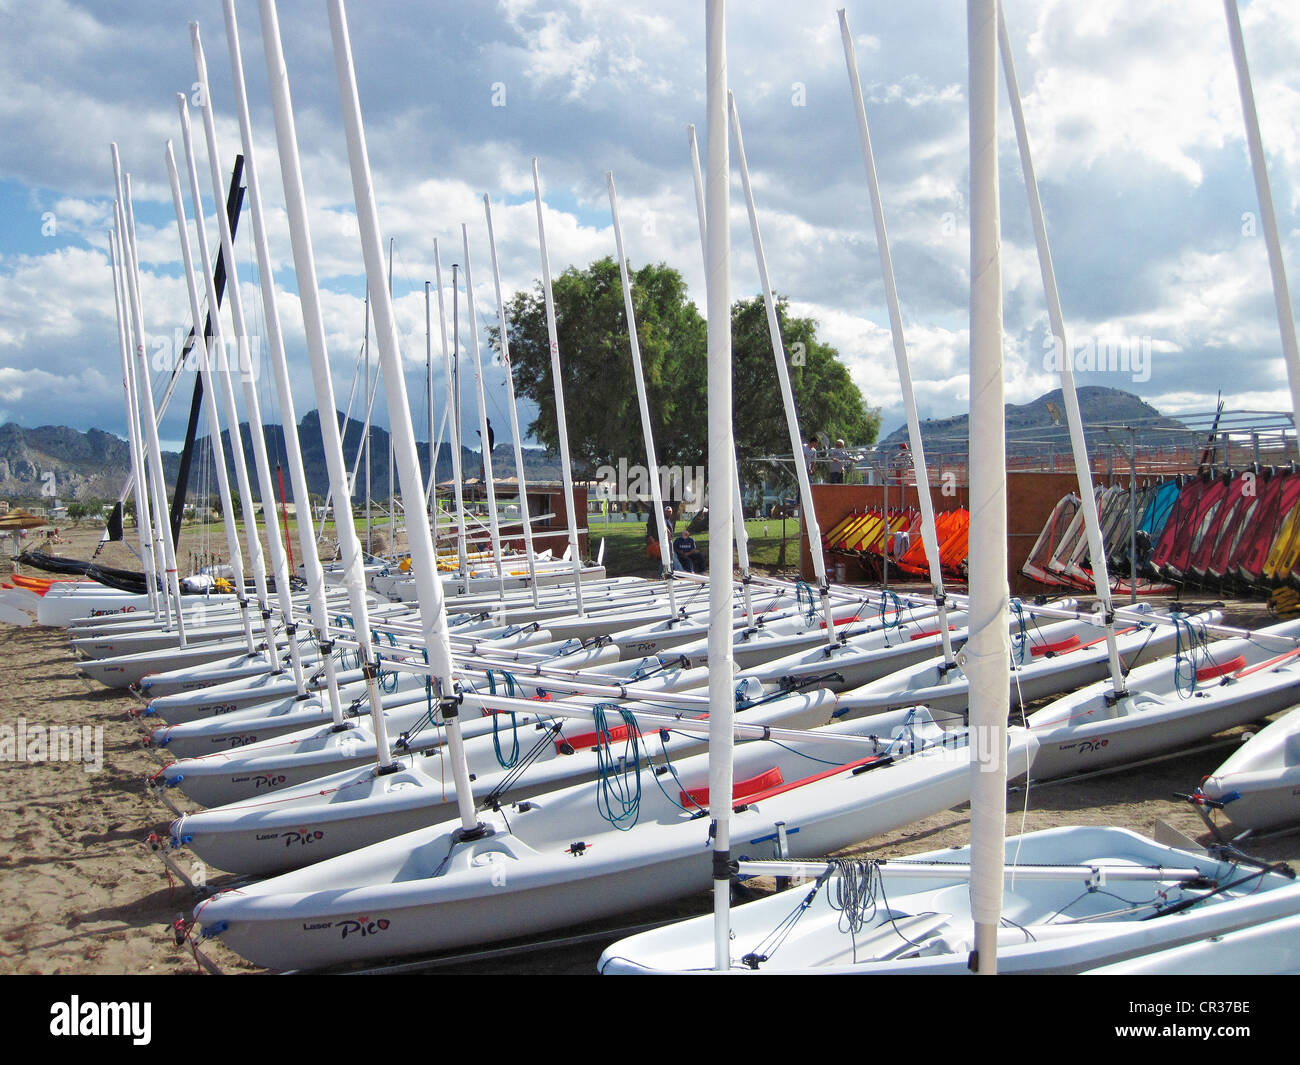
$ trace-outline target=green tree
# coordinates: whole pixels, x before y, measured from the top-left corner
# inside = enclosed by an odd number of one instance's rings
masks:
[[[635,390],[621,283],[616,261],[607,257],[580,271],[571,266],[553,281],[570,446],[575,462],[593,469],[625,458],[632,464],[643,461],[645,451]],[[633,299],[655,444],[661,464],[691,466],[707,462],[707,392],[706,323],[686,293],[685,283],[676,270],[659,263],[632,272]],[[879,428],[879,413],[869,409],[834,350],[817,339],[815,321],[789,317],[783,299],[777,307],[787,351],[803,439],[821,430],[852,445],[873,444]],[[734,408],[738,451],[743,464],[765,455],[791,453],[762,299],[756,298],[733,307]],[[552,449],[558,445],[544,299],[539,285],[534,292],[517,294],[508,307],[510,349],[516,392],[536,402],[539,414],[527,431]],[[499,341],[493,329],[492,344],[499,354]]]
[[[880,428],[880,410],[869,408],[836,350],[817,339],[815,320],[789,316],[786,299],[777,297],[776,310],[799,421],[802,442],[821,431],[833,439],[844,439],[849,447],[874,444]],[[737,449],[742,465],[764,455],[789,455],[791,444],[781,396],[764,302],[761,296],[733,305],[733,372]]]
[[[593,467],[623,459],[642,462],[645,452],[635,390],[619,269],[613,258],[604,258],[582,271],[571,267],[552,280],[570,447],[575,463]],[[633,274],[633,298],[655,443],[662,464],[699,463],[703,438],[705,324],[687,297],[685,283],[677,272],[662,264],[642,268]],[[535,401],[539,413],[527,431],[552,449],[559,446],[544,299],[539,285],[534,292],[517,294],[508,307],[511,362],[517,394]],[[499,354],[500,342],[494,329],[491,342]]]

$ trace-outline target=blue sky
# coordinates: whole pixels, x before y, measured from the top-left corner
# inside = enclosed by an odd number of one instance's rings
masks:
[[[460,258],[460,223],[469,222],[480,323],[495,320],[481,194],[491,193],[506,293],[532,286],[540,274],[529,165],[540,157],[553,272],[614,252],[603,173],[615,171],[630,260],[675,265],[701,300],[702,278],[685,125],[703,125],[703,14],[699,3],[509,0],[478,5],[377,0],[350,5],[349,17],[382,224],[397,243],[396,288],[411,393],[423,394],[423,281],[432,277],[432,238],[439,237],[445,273]],[[1071,3],[1008,0],[1006,9],[1068,324],[1074,338],[1142,337],[1152,354],[1148,373],[1086,373],[1080,382],[1130,388],[1169,413],[1208,411],[1221,388],[1231,408],[1287,409],[1277,325],[1222,9],[1218,0]],[[201,22],[223,152],[232,156],[237,144],[220,1],[0,3],[0,316],[0,420],[125,431],[105,230],[111,206],[110,139],[134,176],[148,332],[166,337],[189,321],[162,155],[164,139],[179,139],[174,97],[194,84],[187,21]],[[730,77],[741,115],[773,284],[797,313],[816,318],[889,430],[903,418],[834,3],[730,5]],[[949,416],[966,407],[967,189],[964,6],[944,0],[907,4],[849,3],[922,415]],[[280,3],[339,401],[344,402],[362,336],[361,267],[324,0]],[[1300,11],[1289,0],[1254,0],[1241,8],[1288,265],[1298,262]],[[1046,315],[1006,102],[1001,112],[1008,400],[1021,403],[1056,386],[1042,347]],[[237,2],[298,411],[314,406],[282,205],[256,2]],[[733,191],[733,284],[738,297],[758,290],[740,186]],[[489,412],[501,440],[508,436],[501,371],[486,372]],[[261,313],[248,243],[239,264],[250,315]],[[177,403],[162,425],[164,440],[180,437],[186,403]],[[424,437],[424,401],[416,401],[415,422]],[[463,417],[471,442],[477,412]]]

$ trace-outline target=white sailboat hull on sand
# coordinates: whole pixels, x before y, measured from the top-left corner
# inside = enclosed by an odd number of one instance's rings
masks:
[[[1160,845],[1126,829],[1088,826],[1051,829],[1007,839],[1003,924],[998,933],[998,966],[1002,973],[1075,973],[1299,913],[1300,885],[1283,874]],[[973,942],[969,897],[969,846],[924,854],[884,864],[873,906],[854,931],[836,897],[836,877],[829,878],[809,900],[811,885],[805,884],[732,909],[732,974],[966,974]],[[609,946],[598,967],[608,974],[703,971],[712,968],[712,921],[698,918],[637,935]],[[960,863],[963,871],[908,875],[908,863]],[[804,907],[792,930],[778,943],[773,937],[774,929]],[[1029,875],[1028,866],[1057,867],[1041,878]],[[1067,879],[1062,867],[1083,867]],[[1201,879],[1170,873],[1181,869]]]
[[[1213,773],[1202,781],[1194,796],[1196,800],[1207,799],[1218,805],[1237,830],[1264,831],[1300,822],[1300,708],[1272,722],[1242,745]]]
[[[332,966],[381,957],[437,951],[520,936],[633,910],[705,889],[710,881],[709,821],[688,812],[677,792],[708,785],[708,755],[681,760],[661,790],[651,772],[643,768],[639,820],[628,832],[612,828],[596,814],[598,782],[555,792],[482,817],[491,834],[463,843],[449,825],[427,828],[207,900],[194,911],[204,930],[256,964],[280,970]],[[757,740],[737,748],[737,778],[764,777],[780,767],[790,783],[737,800],[732,836],[735,852],[748,856],[776,854],[782,825],[792,853],[802,855],[827,852],[957,804],[970,795],[969,750],[937,745],[898,759],[880,758],[874,771],[855,765],[866,753],[859,743],[843,750],[819,744],[799,752]],[[1012,763],[1024,767],[1033,745],[1019,741],[1011,750]],[[820,771],[805,779],[808,752],[815,754]],[[825,762],[839,760],[844,767],[826,769]]]
[[[272,803],[263,798],[212,809],[178,819],[171,826],[172,846],[186,846],[211,866],[239,874],[268,875],[296,868],[453,818],[456,814],[456,791],[449,767],[436,749],[403,759],[401,771],[382,775],[373,764],[312,780],[307,784],[277,792]],[[500,734],[488,734],[492,726],[481,720],[466,722],[466,755],[477,797],[511,802],[597,778],[600,758],[591,721],[544,719],[520,724],[517,739],[507,719],[497,716]],[[745,723],[805,729],[829,722],[836,701],[831,692],[784,698],[740,716]],[[658,764],[697,753],[706,743],[702,734],[674,731],[658,739],[653,725],[643,727],[643,757]],[[509,753],[522,754],[536,743],[542,753],[517,775]],[[894,724],[901,727],[907,715],[899,714]]]
[[[1038,738],[1041,747],[1033,768],[1037,780],[1102,768],[1177,749],[1231,727],[1260,719],[1300,701],[1300,654],[1294,653],[1300,622],[1289,622],[1256,631],[1250,638],[1233,638],[1208,645],[1213,662],[1203,666],[1180,655],[1137,668],[1126,679],[1129,696],[1116,700],[1108,680],[1095,683],[1051,703],[1028,717],[1027,725]]]

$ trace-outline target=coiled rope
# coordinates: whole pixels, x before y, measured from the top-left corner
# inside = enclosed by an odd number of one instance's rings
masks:
[[[597,808],[600,816],[619,831],[628,831],[637,823],[641,801],[641,762],[640,739],[635,715],[609,702],[594,706],[593,719],[598,739],[596,749],[598,768]],[[626,729],[623,753],[616,758],[612,749],[613,743],[612,730],[608,722],[608,711],[617,713]]]

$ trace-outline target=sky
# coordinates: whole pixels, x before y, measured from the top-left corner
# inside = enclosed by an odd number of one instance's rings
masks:
[[[691,122],[704,138],[704,16],[701,2],[352,0],[348,18],[383,235],[394,240],[394,288],[417,437],[426,438],[424,293],[438,239],[450,318],[450,264],[465,265],[460,226],[467,225],[474,282],[474,320],[460,295],[463,352],[478,321],[488,411],[499,442],[510,438],[503,369],[490,364],[485,332],[497,317],[482,197],[490,194],[504,294],[535,288],[541,272],[530,160],[539,159],[552,273],[616,253],[604,174],[614,172],[628,259],[676,267],[702,308],[703,272],[687,136]],[[1168,414],[1209,412],[1220,389],[1230,410],[1289,410],[1279,329],[1222,4],[1217,0],[1006,1],[1004,5],[1079,383],[1130,389]],[[145,329],[154,352],[191,325],[163,151],[169,138],[181,149],[176,95],[197,96],[188,22],[201,24],[224,171],[239,145],[221,0],[0,1],[0,422],[127,431],[107,234],[112,214],[111,140],[132,176]],[[728,6],[729,65],[772,285],[798,315],[814,318],[889,431],[904,418],[863,164],[834,3],[753,1]],[[949,0],[848,2],[921,417],[949,417],[967,409],[969,257],[965,5]],[[363,339],[365,285],[325,0],[281,0],[280,10],[338,406],[345,406]],[[1250,0],[1240,8],[1287,266],[1300,263],[1300,8],[1291,0]],[[1042,286],[1005,90],[1001,85],[1000,141],[1007,402],[1025,402],[1057,386]],[[298,414],[315,406],[285,214],[257,2],[236,0],[277,291]],[[734,297],[757,295],[760,284],[734,156],[731,231]],[[251,334],[260,334],[264,309],[251,241],[238,240],[237,267]],[[199,108],[192,105],[209,243],[218,242]],[[188,398],[172,403],[160,426],[165,443],[182,438]],[[258,384],[265,420],[280,416],[268,373]],[[461,419],[471,447],[479,416],[469,402]],[[598,380],[569,404],[599,398]],[[443,375],[438,365],[436,415],[442,418]],[[375,421],[388,424],[381,394]]]

